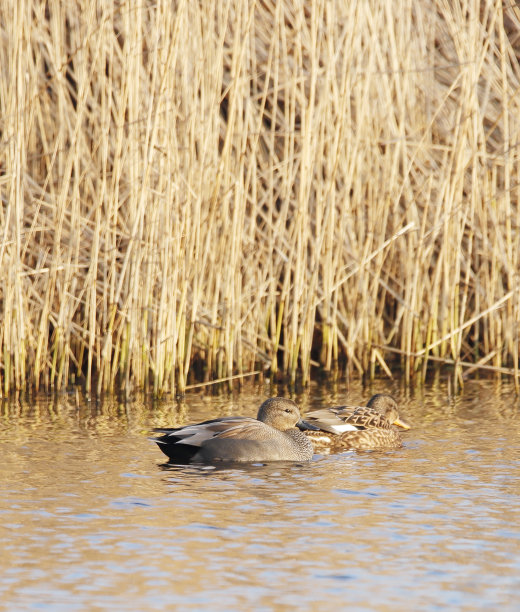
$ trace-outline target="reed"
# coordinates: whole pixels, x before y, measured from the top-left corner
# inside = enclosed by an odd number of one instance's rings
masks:
[[[497,0],[460,2],[396,0],[345,2],[338,0],[244,2],[240,0],[77,2],[7,0],[0,5],[0,191],[0,393],[30,388],[60,389],[80,380],[90,393],[144,387],[159,395],[219,379],[229,384],[257,371],[308,381],[314,367],[363,375],[392,374],[397,356],[406,378],[424,378],[432,364],[449,363],[460,381],[480,367],[519,379],[520,271],[520,8]]]

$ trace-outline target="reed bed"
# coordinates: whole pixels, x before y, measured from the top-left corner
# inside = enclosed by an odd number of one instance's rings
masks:
[[[361,375],[391,374],[397,363],[406,377],[422,379],[434,363],[450,363],[459,381],[483,367],[519,378],[520,266],[520,11],[515,4],[497,1],[397,0],[286,0],[112,1],[6,0],[0,7],[0,190],[0,378],[2,394],[25,389],[63,389],[76,381],[94,393],[139,387],[162,392],[182,392],[195,381],[229,380],[260,372],[308,381],[315,368]]]

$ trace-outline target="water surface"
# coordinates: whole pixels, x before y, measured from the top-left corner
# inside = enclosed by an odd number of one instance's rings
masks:
[[[2,404],[0,418],[0,532],[0,610],[159,610],[181,608],[189,610],[338,610],[442,610],[517,609],[520,590],[520,402],[505,382],[484,381],[467,384],[462,395],[452,399],[442,384],[415,392],[384,381],[370,389],[314,387],[295,398],[305,410],[326,405],[359,402],[377,391],[391,391],[400,404],[403,417],[413,423],[401,450],[317,456],[309,463],[207,467],[165,465],[166,458],[146,436],[151,427],[179,425],[227,414],[254,415],[260,402],[272,393],[268,387],[252,386],[236,396],[203,397],[189,394],[183,403],[136,401],[128,404],[75,402],[74,397]]]

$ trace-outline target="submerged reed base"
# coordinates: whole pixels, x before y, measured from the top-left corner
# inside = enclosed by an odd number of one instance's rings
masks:
[[[140,386],[156,393],[184,391],[196,363],[206,381],[267,371],[308,382],[313,364],[328,372],[345,362],[350,372],[366,375],[390,371],[389,359],[398,354],[406,377],[423,377],[432,362],[452,363],[461,383],[465,372],[484,367],[519,378],[520,271],[520,70],[519,59],[520,13],[515,4],[497,1],[449,3],[440,0],[267,2],[205,0],[201,2],[39,2],[8,0],[0,8],[2,66],[0,73],[0,382],[2,395],[25,388],[63,389],[72,379],[81,380],[90,393]]]

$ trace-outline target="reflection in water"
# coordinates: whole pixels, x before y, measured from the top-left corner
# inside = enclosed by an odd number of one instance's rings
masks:
[[[0,501],[2,544],[0,559],[0,599],[8,609],[86,610],[95,602],[99,609],[156,609],[175,606],[193,609],[295,608],[329,610],[348,607],[372,610],[419,609],[515,609],[520,579],[520,479],[519,402],[509,387],[488,382],[468,384],[462,396],[450,399],[442,385],[419,391],[388,387],[384,387],[398,398],[403,416],[412,422],[414,428],[404,434],[405,447],[394,451],[317,456],[307,464],[165,466],[161,452],[145,437],[151,428],[181,425],[227,414],[255,415],[259,401],[271,393],[266,389],[253,389],[233,398],[187,397],[184,404],[162,402],[155,405],[106,403],[77,405],[73,399],[33,404],[2,404],[0,418]],[[362,402],[378,389],[353,388],[349,395],[331,387],[315,389],[297,399],[304,411],[326,405]]]

